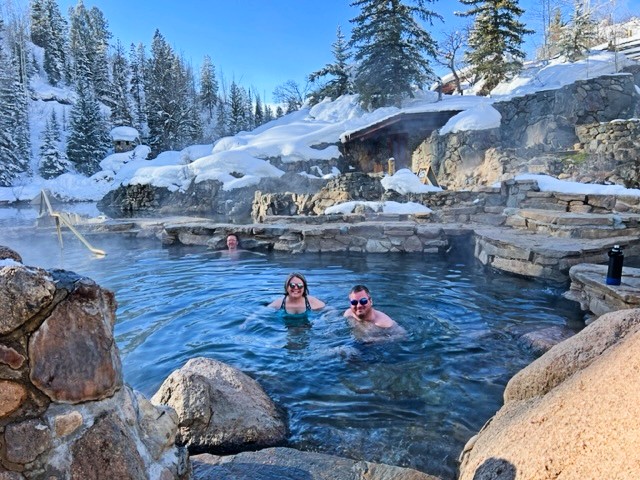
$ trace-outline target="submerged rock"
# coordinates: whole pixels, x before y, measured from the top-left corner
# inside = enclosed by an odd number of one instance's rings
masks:
[[[269,448],[256,452],[246,452],[231,456],[223,457],[206,454],[193,457],[193,480],[233,480],[246,479],[279,480],[286,479],[323,480],[327,479],[336,480],[438,480],[438,478],[412,469],[349,459],[325,454],[299,451],[294,449],[282,448]]]

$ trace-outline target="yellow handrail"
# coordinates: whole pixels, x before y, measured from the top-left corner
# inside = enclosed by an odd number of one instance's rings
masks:
[[[107,252],[93,247],[75,228],[65,214],[65,212],[58,212],[54,211],[44,189],[40,194],[41,203],[40,204],[40,217],[43,213],[43,204],[45,204],[49,215],[55,219],[57,233],[61,248],[63,248],[63,243],[61,229],[61,223],[68,227],[76,236],[90,251],[96,255],[105,256]]]

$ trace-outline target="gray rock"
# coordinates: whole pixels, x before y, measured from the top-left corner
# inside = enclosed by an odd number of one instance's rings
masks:
[[[272,480],[438,480],[438,478],[412,469],[349,459],[320,453],[304,452],[289,448],[269,448],[256,452],[244,452],[234,456],[222,457],[205,454],[192,457],[193,471],[193,480]]]
[[[171,406],[177,412],[179,420],[179,431],[176,442],[187,446],[191,452],[233,452],[277,445],[284,441],[288,432],[282,413],[266,394],[257,382],[238,370],[215,360],[201,357],[189,360],[182,368],[173,372],[163,383],[151,400],[155,404],[165,404]]]

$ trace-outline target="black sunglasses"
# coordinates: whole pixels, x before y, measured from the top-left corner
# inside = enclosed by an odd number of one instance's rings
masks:
[[[369,302],[368,298],[364,298],[364,297],[357,300],[354,299],[349,301],[352,306],[356,306],[359,302],[361,305],[365,305]]]
[[[304,283],[297,283],[291,282],[288,284],[289,288],[293,289],[294,288],[303,289],[304,285]]]

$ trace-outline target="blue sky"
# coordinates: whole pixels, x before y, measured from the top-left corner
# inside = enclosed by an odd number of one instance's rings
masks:
[[[350,0],[188,0],[181,2],[173,0],[83,0],[86,8],[97,7],[104,13],[114,40],[120,39],[127,51],[130,44],[142,42],[149,48],[155,30],[159,29],[166,40],[197,69],[204,56],[209,54],[216,68],[218,75],[222,74],[227,84],[233,80],[247,88],[255,89],[265,101],[271,101],[271,95],[275,87],[291,79],[304,87],[306,75],[333,61],[331,46],[335,41],[338,25],[348,39],[351,26],[349,21],[356,16],[359,10],[350,6]],[[464,5],[455,0],[441,0],[432,4],[432,9],[444,16],[445,23],[437,22],[430,30],[434,38],[463,25],[469,20],[454,16],[453,11],[465,10]],[[532,29],[539,29],[539,0],[521,0],[520,4],[527,12],[523,19]],[[640,15],[640,0],[611,0],[607,5],[615,5],[617,19],[635,12]],[[76,5],[77,0],[58,0],[61,12],[66,16],[69,7]],[[527,41],[527,52],[533,52],[539,38],[530,36]]]

